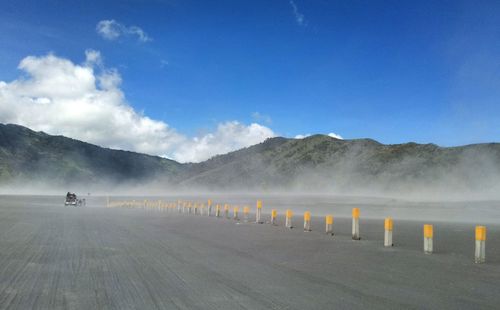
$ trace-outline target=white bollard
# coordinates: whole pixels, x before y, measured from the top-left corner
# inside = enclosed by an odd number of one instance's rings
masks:
[[[433,225],[427,224],[425,224],[424,227],[424,253],[427,254],[431,254],[433,251]]]
[[[484,226],[476,226],[475,233],[475,263],[485,263],[485,253],[486,233],[486,227]]]
[[[229,205],[227,204],[224,205],[224,210],[226,219],[230,219],[229,210]]]
[[[327,234],[334,235],[333,230],[333,217],[332,215],[328,215],[325,217],[326,229],[325,227],[326,233]]]
[[[309,232],[311,231],[311,215],[309,211],[306,211],[304,214],[304,231]]]
[[[270,220],[271,225],[277,225],[276,221],[277,217],[277,210],[273,209],[271,212],[271,222]]]
[[[212,200],[210,199],[208,199],[207,204],[207,208],[208,214],[206,215],[211,216],[212,208]]]
[[[218,218],[220,217],[220,206],[218,203],[216,206],[215,216]]]
[[[243,209],[244,219],[245,222],[248,222],[249,220],[249,212],[250,208],[247,206],[246,205]]]
[[[261,200],[257,200],[256,207],[256,223],[262,224],[263,223],[261,219],[262,206],[262,202]]]
[[[393,222],[392,218],[386,218],[384,222],[384,231],[385,229],[384,238],[384,246],[387,247],[392,247],[393,245],[393,237],[392,239],[393,231]]]
[[[237,206],[236,205],[233,209],[233,219],[237,221],[239,221],[239,217],[238,215],[239,211],[239,207]]]
[[[287,211],[286,209],[286,214],[285,227],[291,229],[293,228],[292,223],[293,212],[292,211],[288,209]]]
[[[360,240],[359,225],[359,220],[360,212],[359,208],[353,208],[352,211],[352,239],[355,240]]]

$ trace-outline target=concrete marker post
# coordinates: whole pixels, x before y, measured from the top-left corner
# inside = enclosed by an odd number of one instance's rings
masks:
[[[307,210],[304,214],[304,231],[309,232],[311,231],[311,213],[308,211]]]
[[[261,200],[257,200],[256,207],[256,223],[261,224],[263,223],[261,219],[262,206],[262,202]]]
[[[289,209],[287,211],[286,209],[286,214],[285,227],[291,229],[293,228],[292,223],[293,212]]]
[[[424,235],[424,252],[425,254],[429,254],[433,253],[433,225],[427,224],[425,224],[424,227],[423,231]]]
[[[486,233],[486,227],[484,226],[476,226],[475,231],[475,263],[485,263],[485,253]]]
[[[388,217],[389,218],[385,218],[384,223],[384,246],[387,247],[392,247],[393,245],[393,222],[392,218]]]
[[[243,211],[244,217],[244,221],[247,222],[249,221],[249,212],[250,208],[248,206],[244,206]]]
[[[326,225],[325,230],[326,234],[334,235],[333,230],[333,216],[331,215],[326,215],[325,219],[325,223]]]
[[[359,220],[360,212],[359,208],[353,208],[352,211],[352,239],[355,240],[360,240],[359,225]]]
[[[208,199],[207,204],[207,208],[208,214],[206,215],[211,216],[212,208],[212,200],[210,199]]]
[[[234,206],[233,211],[233,219],[237,221],[239,221],[238,212],[239,214],[239,208],[238,206]]]
[[[228,219],[230,219],[229,212],[229,205],[227,204],[225,204],[224,207],[225,218]]]
[[[277,219],[277,210],[275,209],[274,208],[271,212],[271,222],[270,220],[271,225],[277,225],[276,221]]]
[[[218,218],[220,217],[220,206],[218,203],[216,206],[215,216]]]

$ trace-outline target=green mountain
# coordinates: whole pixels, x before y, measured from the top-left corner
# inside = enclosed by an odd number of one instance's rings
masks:
[[[430,191],[483,191],[487,189],[495,191],[500,187],[500,144],[496,143],[470,145],[457,147],[442,147],[432,144],[421,144],[411,143],[392,145],[385,145],[369,139],[341,140],[322,135],[316,135],[303,139],[272,138],[260,144],[227,154],[217,156],[205,162],[192,165],[190,173],[181,184],[188,186],[198,185],[214,189],[223,188],[246,189],[281,189],[312,190],[333,189],[344,192],[383,191],[412,193],[423,190]]]
[[[121,181],[142,181],[157,177],[174,176],[179,173],[182,165],[174,161],[157,157],[132,152],[109,149],[61,136],[53,136],[40,132],[36,132],[24,127],[16,125],[6,125],[0,124],[0,182],[4,184],[15,181],[61,184],[76,183],[101,183]]]
[[[52,136],[20,126],[0,124],[0,183],[7,184],[20,181],[43,182],[56,185],[76,183],[91,184],[143,184],[155,180],[171,189],[248,190],[280,190],[337,191],[345,193],[386,191],[403,195],[424,191],[448,192],[500,192],[500,144],[496,143],[470,145],[457,147],[440,147],[436,145],[411,143],[391,145],[385,145],[369,139],[341,140],[322,135],[317,135],[302,139],[271,138],[262,143],[230,153],[216,156],[204,162],[191,164],[181,164],[168,159],[131,152],[108,149],[61,136]]]

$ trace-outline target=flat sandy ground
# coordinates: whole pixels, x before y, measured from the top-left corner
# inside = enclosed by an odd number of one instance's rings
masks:
[[[90,199],[87,207],[78,208],[62,206],[63,197],[26,197],[0,196],[0,309],[380,309],[424,308],[443,309],[498,309],[500,304],[500,226],[494,224],[500,213],[494,202],[479,204],[475,207],[488,215],[483,219],[488,222],[487,263],[479,266],[473,263],[475,217],[466,222],[441,222],[458,212],[474,215],[474,209],[467,204],[451,203],[441,212],[436,211],[433,204],[397,206],[393,201],[378,201],[371,205],[367,201],[350,198],[330,206],[324,198],[304,197],[285,198],[271,197],[264,201],[264,218],[268,220],[269,204],[281,209],[292,205],[296,209],[294,223],[297,228],[290,230],[283,227],[283,218],[280,210],[279,226],[240,222],[225,219],[137,209],[103,208],[103,199]],[[312,232],[302,231],[301,207],[319,215],[327,211],[335,214],[335,237],[323,234],[323,218],[313,218]],[[422,226],[425,216],[442,217],[429,219],[435,230],[435,253],[427,256],[422,251]],[[351,241],[349,212],[352,205],[361,206],[361,241]],[[383,216],[394,214],[394,248],[383,248]],[[253,205],[255,201],[228,197],[236,203]],[[403,219],[413,215],[419,220],[413,221]]]

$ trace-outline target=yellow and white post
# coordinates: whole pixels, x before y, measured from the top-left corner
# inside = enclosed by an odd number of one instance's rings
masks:
[[[188,204],[188,214],[191,214],[192,212],[192,204],[190,201]]]
[[[285,223],[285,227],[291,229],[293,228],[292,223],[293,212],[289,209],[287,210],[286,211],[286,216]]]
[[[239,214],[239,208],[238,206],[234,206],[233,211],[233,219],[237,221],[239,221],[238,212]]]
[[[218,203],[216,206],[215,216],[218,218],[220,217],[220,206]]]
[[[230,218],[229,211],[229,205],[227,204],[224,205],[224,210],[226,219],[229,219]]]
[[[271,212],[271,225],[276,225],[277,214],[277,210],[273,209]]]
[[[257,200],[256,207],[256,223],[262,224],[263,223],[261,219],[262,206],[262,202],[261,200]]]
[[[355,240],[360,240],[359,225],[359,220],[360,212],[359,208],[353,208],[352,211],[352,239]]]
[[[427,224],[425,224],[424,227],[424,253],[427,254],[431,254],[433,251],[433,225]]]
[[[384,246],[387,247],[392,247],[393,245],[393,222],[392,218],[388,217],[390,218],[385,218],[384,225],[384,231],[385,229],[384,238]]]
[[[243,211],[244,217],[244,221],[247,222],[249,221],[249,209],[251,209],[247,206],[244,206]]]
[[[485,263],[485,253],[486,233],[486,227],[484,226],[476,226],[475,231],[475,263]]]
[[[200,215],[205,215],[207,212],[207,210],[204,204],[202,202],[200,205]]]
[[[326,234],[334,235],[333,230],[333,216],[331,215],[326,215],[325,219],[326,227]]]
[[[308,211],[307,210],[304,214],[304,231],[308,232],[311,231],[311,213]]]
[[[208,199],[207,204],[207,210],[208,214],[206,215],[211,216],[212,206],[212,200],[210,199]]]

